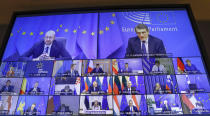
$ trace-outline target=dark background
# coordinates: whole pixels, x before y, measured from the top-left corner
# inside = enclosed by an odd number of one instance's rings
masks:
[[[11,18],[13,12],[18,11],[25,11],[36,10],[49,9],[70,8],[91,7],[112,6],[117,6],[124,5],[122,6],[129,5],[141,5],[162,4],[190,4],[193,14],[195,18],[198,29],[201,35],[201,39],[203,40],[205,49],[206,49],[207,54],[204,55],[208,57],[210,56],[210,4],[210,0],[0,0],[0,46],[2,46],[2,40],[5,39],[4,36]],[[209,57],[207,62],[208,66],[209,68],[210,66],[210,61]]]

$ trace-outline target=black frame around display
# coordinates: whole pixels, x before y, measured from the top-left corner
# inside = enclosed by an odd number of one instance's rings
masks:
[[[208,80],[209,80],[210,65],[206,63],[208,63],[207,52],[206,52],[204,44],[197,27],[196,22],[193,15],[190,5],[186,4],[171,4],[169,5],[152,5],[132,6],[117,6],[105,7],[85,8],[64,9],[56,9],[46,10],[30,11],[16,12],[13,14],[9,25],[2,44],[0,52],[0,58],[2,59],[7,43],[9,39],[10,34],[15,21],[16,17],[28,16],[45,15],[59,14],[76,13],[82,13],[101,12],[117,11],[141,10],[158,10],[177,9],[186,9],[195,35],[196,36],[196,40],[198,44],[200,52],[201,52],[201,60],[203,61],[204,67]],[[136,94],[139,95],[144,95],[147,100],[147,95],[154,95],[156,94],[147,93],[146,89],[145,80],[144,78],[145,93],[146,94]],[[80,97],[86,95],[81,95],[81,85],[80,87],[80,95],[76,95],[77,96],[79,100],[79,105],[78,114],[80,114]],[[52,96],[56,96],[50,94],[50,87],[49,90],[48,95],[39,95],[42,96]],[[177,95],[178,93],[180,100],[181,104],[182,104],[181,100],[181,96],[182,94],[178,91]],[[174,70],[174,74],[165,74],[168,75],[174,75],[176,79],[177,78],[175,72],[175,68]],[[114,102],[112,98],[112,107],[114,111]],[[53,76],[51,76],[50,79],[50,86],[52,81]],[[14,95],[17,96],[31,96],[29,95]],[[112,91],[112,96],[116,96],[117,95],[113,93],[113,89]],[[114,75],[111,75],[113,80],[114,83]],[[83,78],[88,76],[80,76],[80,78]],[[17,109],[18,102],[17,100],[16,109]],[[79,59],[72,59],[75,60],[81,60]],[[47,107],[46,109],[46,115],[47,113]],[[172,58],[177,58],[175,57],[169,57]],[[146,75],[140,75],[143,76],[143,77]],[[6,78],[9,79],[13,79],[11,78]],[[2,95],[5,96],[9,96],[7,95]],[[97,95],[100,96],[104,96],[102,95]],[[210,94],[210,93],[206,92],[206,93]],[[75,96],[75,95],[71,95],[71,96]],[[47,102],[47,106],[48,108],[48,104]],[[147,111],[148,113],[148,109],[147,107]],[[172,63],[173,65],[173,60]],[[0,79],[2,78],[1,76]],[[7,77],[2,77],[5,78]],[[176,93],[171,93],[174,94]],[[105,95],[108,96],[110,95]]]

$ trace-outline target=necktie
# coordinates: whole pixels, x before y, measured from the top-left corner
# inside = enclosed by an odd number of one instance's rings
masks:
[[[74,72],[72,69],[71,72],[71,77],[75,75],[73,74]]]
[[[130,107],[130,112],[132,112],[132,107]]]
[[[5,91],[8,92],[8,87],[7,88],[6,86]]]
[[[49,47],[46,47],[45,49],[45,53],[49,53],[48,52]]]
[[[145,54],[146,54],[146,50],[145,41],[142,41],[142,53]]]
[[[158,65],[158,72],[160,72],[160,69]]]

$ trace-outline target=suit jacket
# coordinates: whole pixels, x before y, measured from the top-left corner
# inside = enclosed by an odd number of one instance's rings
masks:
[[[57,42],[59,41],[54,40],[51,47],[50,53],[50,57],[59,58],[66,58],[71,59],[71,57],[67,50],[65,48],[62,44],[63,43]],[[44,44],[45,46],[44,39],[43,41],[36,43],[25,53],[20,57],[24,58],[33,56],[32,57],[32,58],[36,58],[40,56],[43,53],[44,49]]]
[[[94,91],[94,87],[92,86],[90,86],[88,90],[89,93],[94,92],[98,92],[102,90],[101,89],[98,85],[95,89],[95,91]]]
[[[68,76],[72,76],[75,77],[79,76],[79,74],[77,70],[73,70],[73,73],[71,75],[71,71],[67,71],[64,73]]]
[[[148,41],[148,48],[149,54],[166,54],[166,51],[163,43],[162,40],[159,39],[150,35],[149,34]],[[126,57],[130,55],[141,54],[142,54],[141,46],[141,42],[139,38],[138,37],[137,35],[136,37],[130,38],[128,41],[128,45],[126,51]]]
[[[56,80],[55,84],[75,84],[76,80],[76,78],[66,77],[66,79],[64,79],[61,77],[56,77],[56,78],[55,82]]]
[[[162,109],[163,114],[166,110],[167,111],[171,111],[171,108],[168,104],[168,109],[165,104],[164,106],[163,104]],[[168,112],[168,113],[169,113],[170,112]]]
[[[91,73],[104,73],[104,71],[103,70],[100,66],[97,72],[95,67],[94,69],[93,69]]]
[[[124,69],[122,69],[121,73],[131,73],[132,71],[132,69],[130,68],[126,69],[128,70],[126,71],[125,67]]]
[[[8,88],[8,90],[6,91],[6,85],[4,85],[1,90],[0,92],[9,92],[14,92],[14,86],[9,85]]]
[[[69,106],[66,106],[64,107],[65,111],[63,112],[70,112]],[[62,111],[62,106],[60,106],[58,111],[61,112],[62,112],[61,109]]]
[[[69,89],[68,93],[64,90],[66,89],[62,89],[61,92],[60,96],[61,95],[72,95],[72,91],[73,90]]]
[[[130,112],[130,106],[127,106],[124,110],[124,112]],[[133,112],[138,112],[138,110],[136,106],[133,106]]]
[[[131,87],[131,93],[132,94],[134,94],[136,92],[136,88],[135,87]],[[129,88],[125,88],[123,91],[123,94],[128,94],[131,94],[129,93],[127,92],[129,92],[128,89]]]
[[[28,94],[34,94],[33,92],[32,92],[34,88],[32,88],[30,89]],[[41,92],[41,90],[38,86],[37,88],[37,92]],[[38,93],[35,93],[35,95],[36,94]]]
[[[37,114],[37,109],[35,107],[32,112],[31,110],[31,115],[38,115]],[[30,115],[30,113],[31,107],[30,107],[26,110],[25,114],[27,115]]]

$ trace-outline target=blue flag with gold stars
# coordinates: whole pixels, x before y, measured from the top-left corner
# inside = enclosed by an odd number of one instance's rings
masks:
[[[99,26],[99,38],[98,43],[99,43],[98,47],[99,47],[98,53],[98,57],[101,58],[107,58],[112,57],[117,50],[123,45],[123,41],[122,36],[123,36],[120,30],[120,25],[118,23],[118,18],[115,13],[100,13],[99,15],[100,19]]]
[[[55,15],[24,17],[17,17],[11,32],[7,47],[4,55],[3,60],[10,61],[18,60],[18,56],[19,57],[29,50],[34,44],[43,40],[47,31],[51,30],[55,31],[55,40],[62,39],[64,40],[64,45],[67,50],[73,59],[77,58],[78,59],[85,59],[87,58],[92,59],[90,58],[95,59],[97,56],[97,32],[98,18],[98,14],[96,13],[88,13],[84,14],[69,14]]]
[[[105,95],[103,96],[102,105],[102,109],[105,110],[109,110],[109,104],[108,106],[107,96]]]
[[[121,103],[120,107],[120,111],[124,111],[127,106],[128,106],[128,104],[127,100],[126,95],[122,95]]]
[[[147,111],[147,105],[145,95],[143,95],[141,96],[140,105],[140,109],[139,110],[141,111],[141,115],[147,115],[148,114]]]

